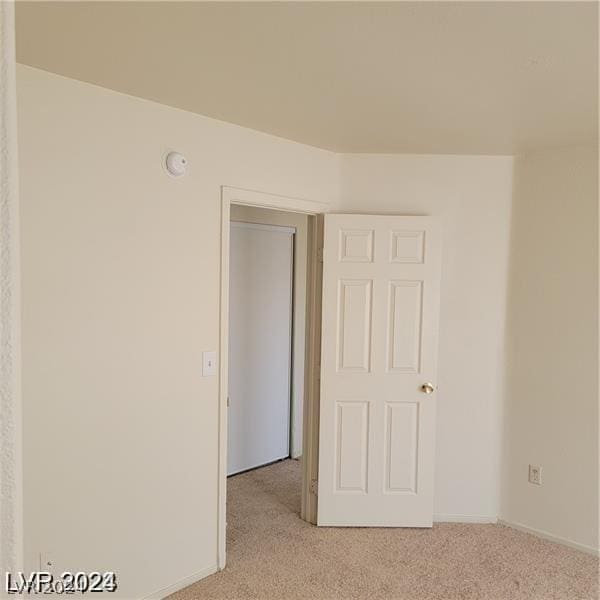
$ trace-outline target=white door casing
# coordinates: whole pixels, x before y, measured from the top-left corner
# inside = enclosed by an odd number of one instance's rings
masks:
[[[441,257],[441,229],[434,217],[417,217],[327,214],[325,218],[323,284],[318,505],[318,524],[344,526],[395,526],[428,527],[432,526],[436,383]],[[426,394],[425,384],[432,384],[434,391]]]

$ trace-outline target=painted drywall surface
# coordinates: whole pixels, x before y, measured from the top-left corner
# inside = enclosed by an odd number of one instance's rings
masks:
[[[231,220],[254,223],[295,227],[294,258],[294,283],[293,347],[291,437],[291,454],[294,459],[302,455],[302,436],[304,385],[305,329],[307,262],[308,216],[289,212],[269,210],[246,206],[231,205]]]
[[[434,507],[435,519],[495,520],[498,510],[499,416],[500,412],[502,365],[513,160],[509,157],[482,157],[387,155],[345,155],[342,164],[342,211],[351,212],[432,215],[441,217],[443,226],[443,255],[439,349],[437,426]]]
[[[202,351],[218,349],[220,270],[220,185],[227,185],[326,202],[338,198],[339,158],[333,154],[26,67],[18,66],[19,135],[22,211],[25,511],[26,567],[37,568],[39,552],[53,560],[55,570],[116,570],[121,584],[117,597],[138,598],[216,566],[217,494],[218,379],[201,377]],[[173,180],[161,168],[161,156],[169,149],[178,149],[188,158],[188,174]]]
[[[507,362],[501,516],[506,521],[520,524],[592,549],[598,549],[598,260],[598,154],[594,147],[569,148],[518,158],[515,163],[514,205],[511,232],[511,251],[506,354]],[[528,484],[528,464],[542,466],[542,486]]]
[[[25,67],[18,68],[23,219],[23,253],[26,539],[29,567],[36,566],[37,552],[47,553],[58,568],[115,569],[121,573],[121,594],[136,598],[216,565],[216,512],[217,380],[200,377],[201,351],[218,347],[220,184],[330,202],[331,208],[344,211],[440,215],[444,231],[435,511],[439,518],[495,518],[497,512],[498,436],[513,160],[509,157],[335,155]],[[160,168],[161,154],[172,147],[185,152],[189,161],[189,173],[181,180],[170,179]]]

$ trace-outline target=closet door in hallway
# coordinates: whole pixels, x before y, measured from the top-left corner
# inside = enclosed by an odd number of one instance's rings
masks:
[[[229,379],[228,442],[228,475],[234,474],[290,456],[290,413],[293,255],[294,228],[232,222],[230,234]]]

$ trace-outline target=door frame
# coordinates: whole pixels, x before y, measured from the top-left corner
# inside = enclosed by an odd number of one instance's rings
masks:
[[[218,497],[217,566],[221,571],[226,565],[226,506],[227,484],[227,439],[228,433],[227,420],[229,321],[229,254],[230,232],[230,206],[234,204],[299,213],[314,217],[309,221],[306,320],[306,346],[303,429],[301,516],[304,520],[316,524],[316,490],[312,482],[317,480],[318,466],[318,442],[319,386],[318,375],[320,368],[320,293],[322,266],[319,261],[319,248],[322,244],[322,214],[328,212],[329,205],[319,202],[282,196],[227,186],[221,186],[221,277],[219,326],[220,332],[219,351],[218,458]]]

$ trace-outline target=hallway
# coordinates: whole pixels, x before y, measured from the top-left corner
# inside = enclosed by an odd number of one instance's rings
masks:
[[[227,568],[170,596],[171,600],[225,599],[230,600],[344,599],[447,600],[459,599],[514,600],[590,600],[598,596],[598,558],[498,525],[439,523],[431,529],[317,528],[300,520],[300,461],[287,460],[228,479]]]

